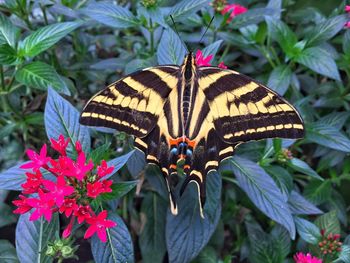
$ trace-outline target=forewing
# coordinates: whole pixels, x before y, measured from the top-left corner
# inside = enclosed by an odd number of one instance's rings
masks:
[[[247,141],[278,137],[283,138],[301,138],[304,134],[304,127],[302,119],[294,107],[279,95],[265,86],[250,78],[237,72],[230,70],[225,70],[214,67],[203,67],[199,69],[198,77],[199,87],[204,93],[208,101],[216,132],[225,142],[234,144]]]
[[[162,66],[149,68],[136,72],[125,77],[112,84],[92,97],[86,105],[83,110],[80,117],[80,123],[84,125],[106,127],[115,129],[122,131],[140,138],[145,137],[154,128],[161,113],[165,102],[171,90],[177,86],[179,70],[179,66]]]

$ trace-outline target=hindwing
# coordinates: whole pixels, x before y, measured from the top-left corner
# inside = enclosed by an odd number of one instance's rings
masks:
[[[136,72],[125,77],[112,84],[91,98],[83,110],[80,117],[80,123],[84,125],[106,127],[115,129],[141,138],[149,134],[155,126],[162,111],[165,102],[171,90],[177,86],[179,79],[178,75],[179,71],[179,66],[160,66],[146,69]]]
[[[295,108],[279,95],[265,86],[250,78],[237,72],[230,70],[225,70],[214,67],[202,67],[198,69],[198,77],[199,87],[204,93],[208,101],[215,129],[221,139],[228,143],[235,144],[252,140],[258,140],[268,138],[301,138],[304,134],[304,126],[301,118]]]

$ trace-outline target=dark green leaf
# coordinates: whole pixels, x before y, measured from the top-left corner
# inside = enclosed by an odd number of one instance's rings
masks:
[[[145,216],[145,221],[146,221],[140,236],[139,243],[142,254],[142,258],[144,263],[162,262],[166,252],[165,231],[166,214],[168,207],[168,202],[166,201],[157,194],[153,192],[148,192],[144,199],[142,203],[141,211]]]
[[[58,23],[46,26],[39,29],[34,32],[28,36],[20,43],[20,47],[19,54],[26,56],[33,57],[46,50],[52,46],[72,31],[78,27],[83,24],[80,20],[76,22],[68,22]]]
[[[21,68],[17,71],[15,76],[17,81],[23,84],[37,89],[46,90],[51,87],[58,91],[69,95],[69,91],[65,83],[61,78],[53,67],[45,63],[39,61],[35,61],[28,64]]]
[[[182,197],[178,201],[178,208],[179,214],[175,216],[168,212],[166,224],[166,240],[170,262],[188,262],[199,254],[203,247],[207,244],[217,225],[221,212],[221,205],[220,201],[221,191],[221,178],[217,172],[210,172],[207,177],[207,198],[204,210],[204,219],[200,217],[199,209],[197,188],[194,184],[190,184],[186,189]]]
[[[310,141],[335,150],[346,152],[350,152],[350,139],[335,127],[327,125],[322,124],[319,124],[315,125],[309,125],[307,128],[306,138]]]
[[[298,214],[296,215],[302,214],[307,215],[318,214],[322,214],[323,212],[314,205],[307,200],[301,195],[297,192],[293,190],[290,194],[288,202],[290,210],[293,214]]]
[[[318,175],[316,171],[315,171],[305,162],[297,158],[293,158],[287,162],[287,165],[297,171],[310,176],[316,179],[323,181],[324,179]]]
[[[295,61],[299,63],[320,74],[336,80],[340,80],[340,76],[334,58],[326,51],[322,48],[317,46],[318,47],[311,47],[303,50],[299,55],[295,57]]]
[[[320,238],[321,238],[320,229],[314,224],[302,218],[296,217],[294,218],[297,229],[298,234],[300,235],[302,239],[308,243],[312,244],[316,244],[318,243]]]
[[[264,21],[265,17],[272,16],[278,14],[278,10],[277,9],[267,8],[253,8],[242,14],[235,16],[230,25],[231,28],[238,29],[249,25],[256,24],[257,24],[263,21]]]
[[[320,229],[324,229],[325,230],[325,234],[326,236],[331,233],[334,234],[340,234],[341,232],[340,225],[339,221],[337,217],[337,212],[334,210],[323,215],[316,219],[315,223]]]
[[[117,199],[122,197],[132,190],[137,184],[139,182],[136,180],[134,181],[129,181],[125,182],[115,183],[111,186],[112,190],[112,192],[110,193],[105,193],[101,195],[102,199],[107,200]]]
[[[105,158],[106,152],[108,155],[108,149],[110,148],[111,144],[110,142],[103,144],[96,148],[91,151],[88,156],[87,159],[92,159],[92,160],[94,164],[98,164]]]
[[[158,63],[162,65],[163,64],[171,64],[180,65],[183,61],[184,57],[186,53],[186,50],[178,35],[172,30],[170,29],[166,29],[168,30],[164,30],[161,40],[158,47],[157,53]]]
[[[346,31],[343,37],[343,42],[342,42],[343,44],[342,49],[343,47],[343,52],[346,54],[350,54],[350,30],[346,30]]]
[[[30,263],[34,262],[41,263],[41,262],[45,263],[53,261],[52,257],[49,257],[45,255],[48,243],[54,241],[59,231],[59,224],[58,215],[54,214],[49,224],[45,219],[42,218],[35,221],[29,221],[31,213],[29,212],[20,216],[16,229],[16,247],[17,255],[21,263]]]
[[[135,149],[134,154],[129,158],[127,162],[127,166],[129,171],[133,177],[137,177],[141,171],[145,168],[146,164],[145,158],[145,154],[141,151],[137,149]]]
[[[16,251],[13,245],[7,240],[0,240],[0,261],[3,263],[19,263],[19,261],[16,254]]]
[[[115,158],[107,162],[107,165],[110,166],[114,166],[114,169],[112,173],[108,175],[105,176],[104,179],[108,179],[110,177],[115,173],[121,169],[127,162],[129,159],[135,152],[133,149],[132,151],[128,152],[128,153],[121,156]]]
[[[267,85],[279,94],[283,96],[288,89],[288,88],[291,82],[292,76],[292,72],[289,66],[287,65],[281,65],[273,69],[268,80],[268,84]]]
[[[16,47],[17,38],[19,34],[19,29],[13,25],[9,19],[1,13],[0,14],[0,45],[5,44],[7,44],[14,48]]]
[[[216,253],[216,251],[213,247],[209,246],[206,246],[200,253],[193,262],[194,263],[215,263],[220,262]]]
[[[285,228],[280,225],[275,225],[270,234],[272,238],[273,242],[280,253],[282,258],[285,258],[290,252],[291,244],[291,240],[288,232]]]
[[[99,22],[111,27],[120,28],[126,28],[136,26],[138,25],[138,21],[136,17],[127,9],[123,7],[114,4],[110,2],[100,2],[96,3],[89,4],[86,8],[82,10],[82,13]]]
[[[303,195],[310,201],[316,205],[322,204],[324,202],[330,199],[331,195],[331,183],[329,180],[323,181],[316,180],[312,180],[305,186]]]
[[[342,245],[341,247],[341,251],[339,256],[338,257],[335,261],[332,262],[337,263],[350,263],[350,246],[348,245]]]
[[[331,38],[337,34],[338,32],[344,28],[344,24],[348,21],[348,16],[344,14],[344,15],[335,16],[335,17],[326,20],[320,23],[316,24],[308,34],[306,37],[308,46],[314,46],[319,44]]]
[[[169,15],[172,15],[173,19],[176,21],[189,17],[192,14],[200,10],[201,8],[209,5],[209,1],[207,0],[182,0],[172,7],[169,12]]]
[[[15,64],[17,61],[18,60],[16,50],[8,44],[4,44],[0,45],[0,64],[11,65],[11,64]]]
[[[67,152],[72,155],[75,151],[74,148],[77,141],[79,140],[81,143],[83,151],[87,153],[90,151],[90,146],[91,140],[89,130],[86,126],[80,125],[79,120],[80,113],[67,101],[60,96],[57,92],[50,88],[49,87],[47,101],[45,107],[44,116],[46,131],[48,138],[53,138],[57,140],[61,134],[66,138],[70,138],[70,142],[67,148]]]
[[[281,192],[270,176],[257,164],[249,160],[236,156],[234,156],[231,161],[233,171],[238,181],[238,185],[244,190],[251,200],[265,215],[286,227],[290,234],[291,238],[295,238],[295,225],[290,211],[287,204],[287,199]]]
[[[109,219],[117,223],[117,226],[113,227],[108,230],[108,237],[107,242],[103,242],[98,238],[96,234],[92,237],[91,242],[91,249],[95,262],[112,263],[123,263],[127,262],[134,263],[134,253],[132,245],[132,240],[129,232],[125,224],[122,219],[118,215],[113,213],[109,213]]]
[[[343,127],[346,122],[350,117],[350,112],[343,111],[345,112],[333,112],[324,116],[314,123],[314,125],[329,126],[335,128],[339,130]]]
[[[271,176],[277,185],[281,192],[285,198],[288,198],[291,191],[293,187],[293,181],[292,177],[288,172],[287,170],[279,166],[273,165],[269,166],[264,167],[265,171]]]

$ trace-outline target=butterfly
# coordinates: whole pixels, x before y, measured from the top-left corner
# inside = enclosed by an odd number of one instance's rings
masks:
[[[287,138],[296,139],[304,136],[304,128],[303,121],[296,109],[277,93],[249,77],[232,70],[209,66],[197,66],[193,55],[190,51],[185,57],[182,65],[165,65],[147,68],[128,75],[99,92],[88,101],[80,116],[80,123],[84,125],[106,127],[125,132],[135,137],[134,146],[143,152],[148,163],[157,165],[163,174],[169,194],[171,212],[176,215],[178,211],[174,190],[174,184],[179,164],[183,164],[185,178],[180,190],[180,195],[185,191],[186,187],[190,182],[194,182],[198,189],[200,213],[202,217],[206,196],[206,178],[209,172],[218,168],[220,162],[232,156],[236,147],[240,144],[248,141],[269,138]]]

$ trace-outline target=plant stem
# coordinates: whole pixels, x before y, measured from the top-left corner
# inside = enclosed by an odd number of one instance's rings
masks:
[[[4,74],[3,67],[4,66],[0,65],[0,72],[1,86],[1,91],[4,91],[5,89],[5,83]]]

